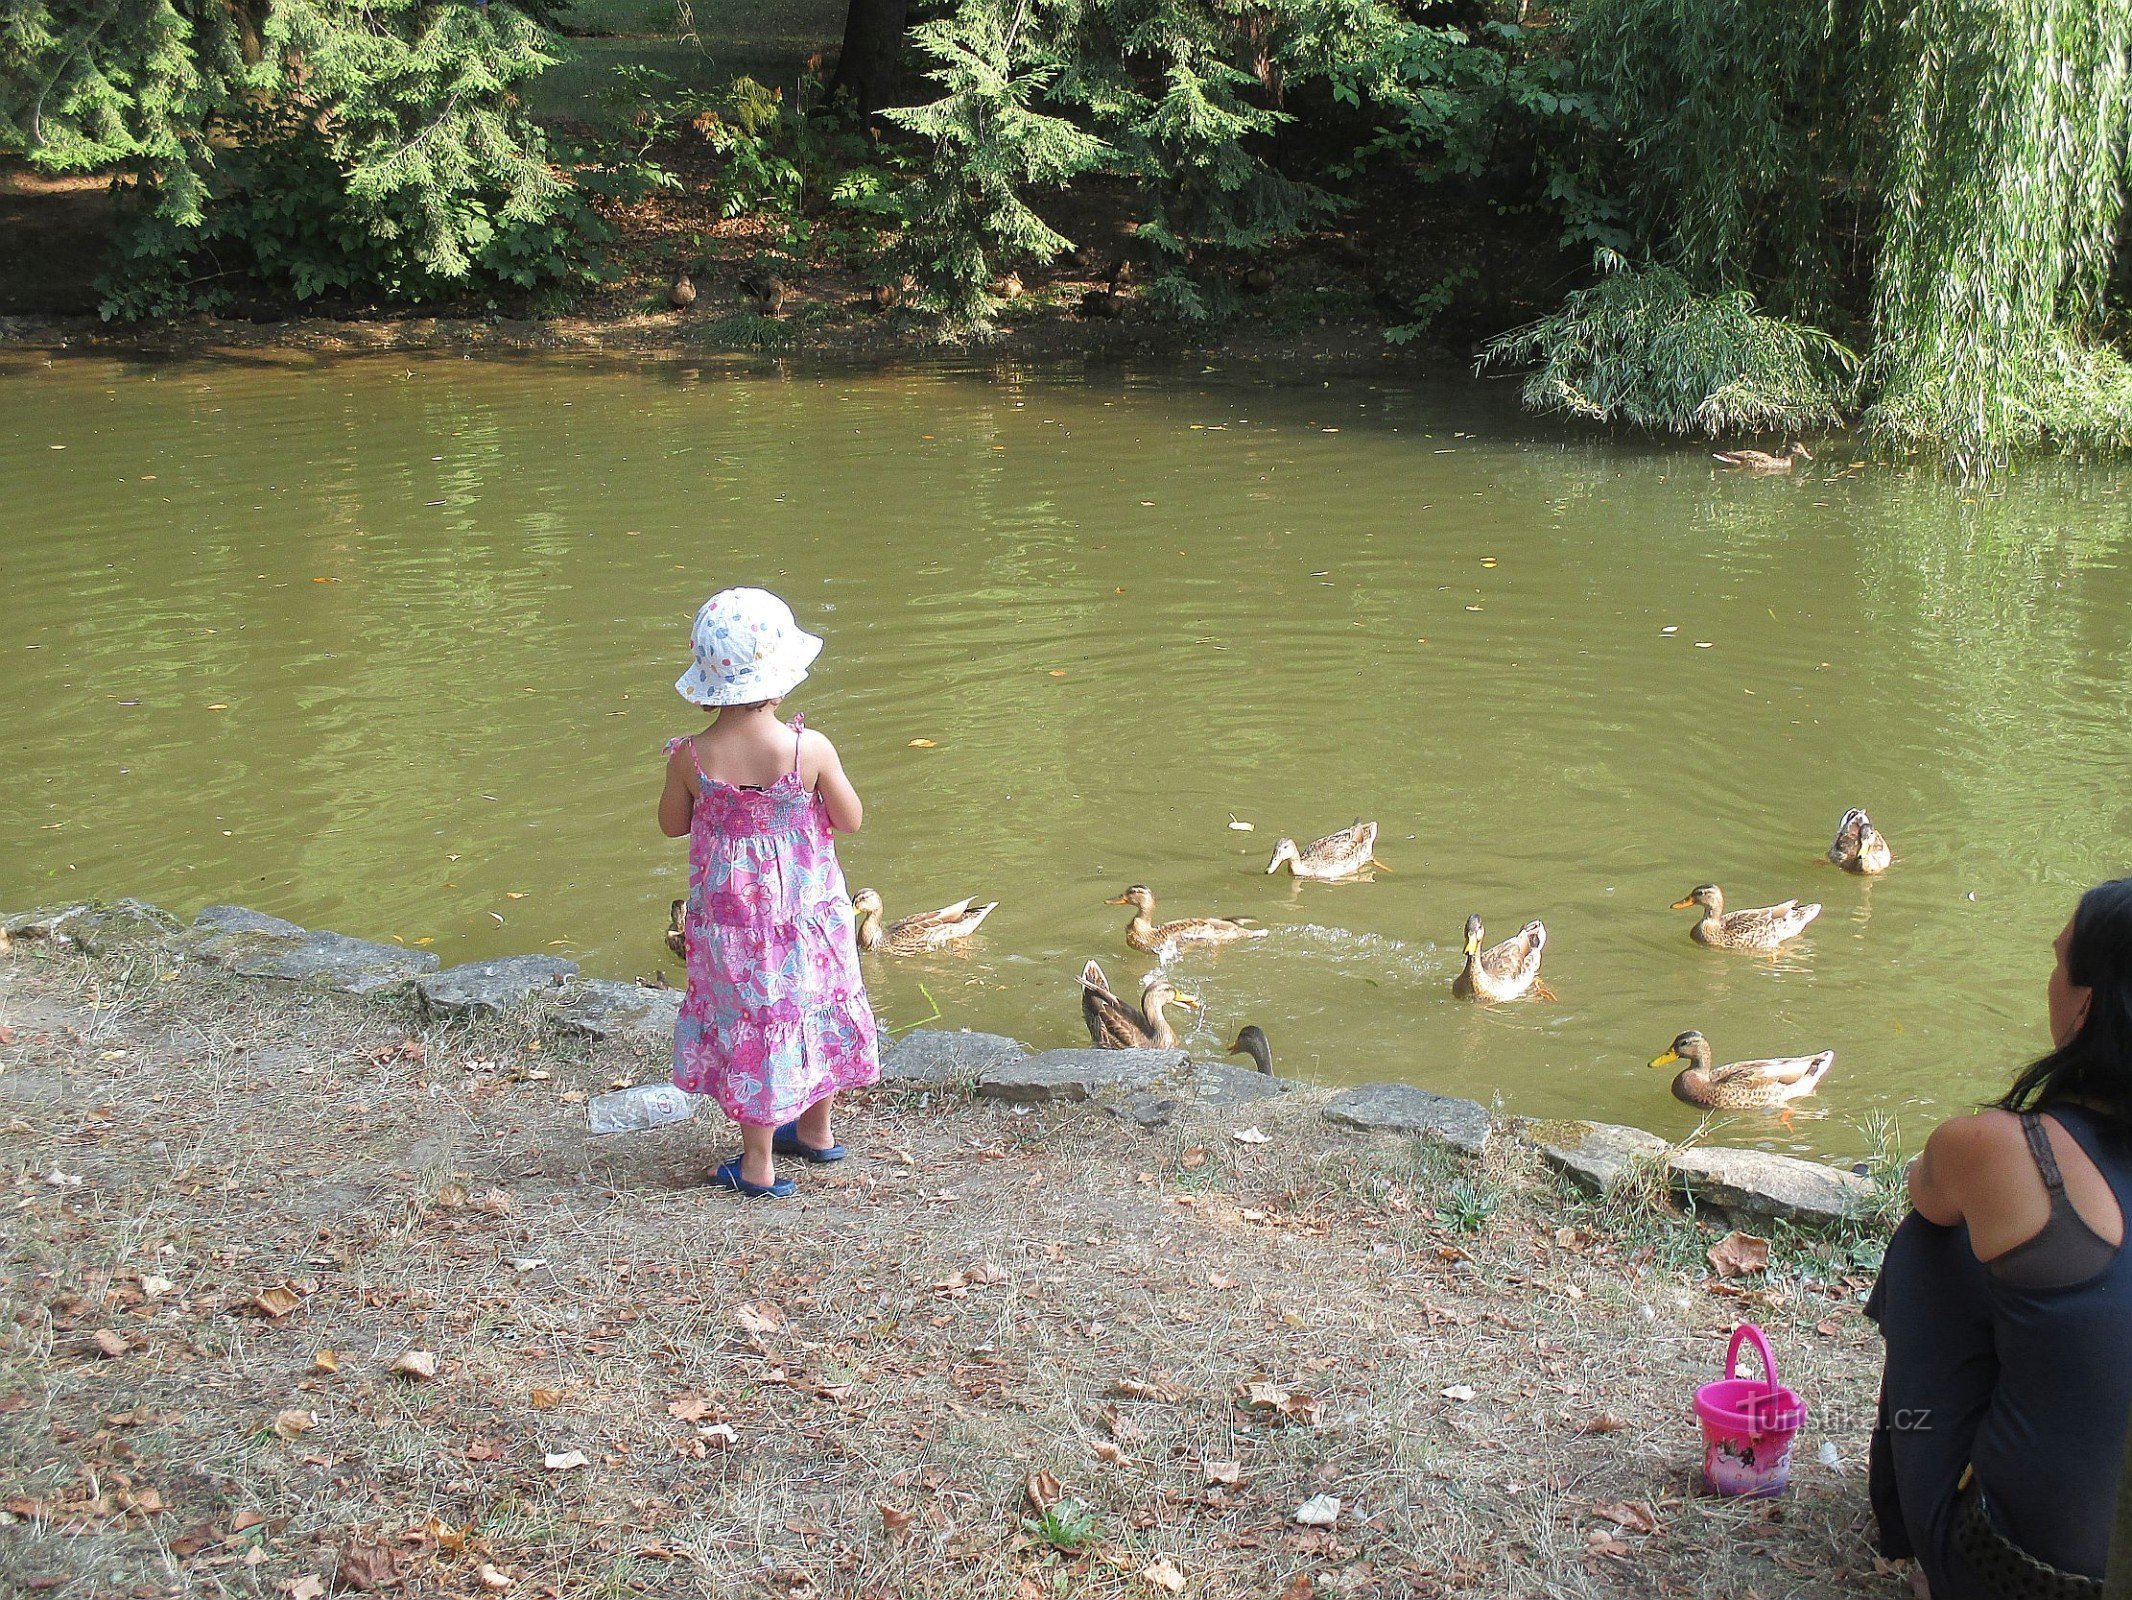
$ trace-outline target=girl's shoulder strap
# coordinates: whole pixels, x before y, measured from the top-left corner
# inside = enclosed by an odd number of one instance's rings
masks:
[[[805,728],[804,719],[805,715],[803,711],[794,716],[791,723],[795,744],[793,771],[796,775],[801,767],[801,750],[802,738]]]

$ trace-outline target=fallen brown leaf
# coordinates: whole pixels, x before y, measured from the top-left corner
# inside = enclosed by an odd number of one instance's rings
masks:
[[[1063,1493],[1060,1483],[1049,1470],[1040,1469],[1028,1476],[1025,1482],[1025,1493],[1032,1509],[1041,1514],[1059,1503]]]
[[[389,1547],[359,1539],[349,1539],[340,1549],[335,1581],[337,1587],[367,1592],[389,1587],[401,1581],[396,1555]]]
[[[337,1351],[330,1349],[323,1349],[314,1353],[312,1360],[312,1370],[317,1373],[326,1374],[338,1373],[340,1363],[340,1357]]]
[[[785,1318],[781,1308],[772,1303],[766,1302],[744,1303],[735,1308],[735,1318],[747,1332],[758,1337],[777,1331],[784,1326]]]
[[[1168,1557],[1158,1556],[1140,1571],[1139,1576],[1150,1584],[1169,1593],[1179,1593],[1184,1589],[1186,1580],[1180,1569]]]
[[[417,1381],[427,1381],[435,1378],[439,1369],[437,1357],[430,1351],[411,1348],[394,1361],[388,1370],[392,1373]]]
[[[109,1328],[102,1328],[94,1331],[89,1337],[89,1347],[101,1358],[109,1359],[124,1355],[130,1347],[130,1343],[126,1337]]]
[[[272,1320],[288,1316],[302,1301],[303,1295],[294,1285],[285,1283],[264,1288],[255,1293],[250,1303],[253,1309]]]
[[[517,1580],[490,1562],[482,1561],[477,1570],[477,1579],[483,1589],[493,1592],[500,1592],[510,1589]]]
[[[276,1435],[285,1440],[295,1440],[316,1425],[316,1414],[296,1408],[289,1408],[278,1412],[272,1428]]]
[[[905,1535],[914,1516],[911,1512],[882,1502],[877,1507],[881,1518],[884,1534],[892,1541],[900,1541]]]
[[[1706,1252],[1707,1258],[1721,1277],[1728,1278],[1766,1270],[1769,1259],[1769,1240],[1734,1230]]]
[[[1206,1460],[1202,1462],[1202,1468],[1207,1484],[1234,1487],[1241,1483],[1241,1466],[1239,1462]]]
[[[534,1386],[529,1392],[529,1403],[535,1409],[543,1410],[552,1408],[561,1402],[564,1397],[563,1390],[541,1386]]]
[[[1591,1418],[1581,1425],[1579,1432],[1588,1435],[1603,1435],[1620,1431],[1628,1426],[1626,1421],[1610,1412],[1602,1411]]]
[[[1599,1505],[1594,1508],[1596,1515],[1630,1532],[1648,1535],[1658,1531],[1659,1522],[1656,1512],[1648,1502],[1617,1501]]]
[[[326,1588],[323,1579],[316,1574],[305,1574],[283,1583],[283,1591],[289,1600],[321,1600]]]

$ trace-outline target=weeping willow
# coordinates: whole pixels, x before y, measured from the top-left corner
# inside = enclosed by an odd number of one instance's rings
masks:
[[[2132,367],[2099,334],[2123,219],[2128,126],[2132,126],[2132,0],[1586,0],[1573,11],[1576,64],[1621,161],[1621,184],[1646,252],[1706,296],[1748,291],[1779,314],[1832,326],[1864,347],[1864,423],[1884,447],[1937,451],[1961,471],[1991,471],[2019,449],[2132,447]]]

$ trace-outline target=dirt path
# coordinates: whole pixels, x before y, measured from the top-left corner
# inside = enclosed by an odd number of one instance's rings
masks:
[[[1859,1313],[1865,1277],[1841,1252],[1783,1248],[1769,1275],[1717,1283],[1693,1227],[1568,1202],[1508,1144],[1484,1169],[1331,1131],[1302,1098],[1250,1112],[1265,1144],[1216,1123],[1147,1133],[1093,1111],[1016,1112],[952,1092],[876,1091],[849,1108],[842,1167],[802,1172],[796,1203],[745,1205],[701,1185],[726,1131],[708,1124],[588,1141],[584,1095],[659,1073],[649,1056],[539,1036],[529,1024],[433,1029],[398,1007],[170,970],[168,954],[94,962],[25,945],[0,962],[0,1147],[11,1183],[0,1379],[0,1590],[66,1595],[309,1594],[382,1580],[420,1594],[996,1596],[1888,1595],[1904,1590],[1867,1547],[1863,1462],[1877,1348]],[[1789,1498],[1754,1505],[1701,1498],[1687,1398],[1742,1315],[1764,1323],[1815,1411]],[[1337,1496],[1330,1526],[1298,1524],[1298,1507]],[[393,1372],[410,1350],[434,1356],[434,1377]]]

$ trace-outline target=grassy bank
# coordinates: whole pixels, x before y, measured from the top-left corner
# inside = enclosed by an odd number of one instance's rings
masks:
[[[583,1132],[586,1095],[659,1075],[655,1053],[546,1037],[531,1021],[438,1029],[395,1002],[355,1001],[171,967],[167,950],[84,958],[21,943],[0,968],[0,1137],[15,1195],[0,1351],[0,1583],[23,1592],[304,1594],[391,1577],[414,1592],[537,1595],[1328,1595],[1899,1594],[1868,1549],[1862,1472],[1877,1345],[1862,1319],[1863,1256],[1780,1238],[1769,1271],[1721,1279],[1704,1256],[1715,1235],[1650,1211],[1570,1199],[1508,1140],[1479,1164],[1328,1129],[1308,1093],[1249,1108],[1263,1144],[1208,1120],[1149,1134],[1088,1108],[1017,1111],[948,1090],[877,1089],[848,1108],[844,1167],[803,1173],[797,1202],[749,1207],[703,1186],[727,1130],[704,1122],[594,1142]],[[1788,1499],[1751,1505],[1701,1497],[1688,1399],[1742,1316],[1762,1322],[1815,1410]],[[1295,1520],[1316,1496],[1339,1499],[1329,1526]]]

